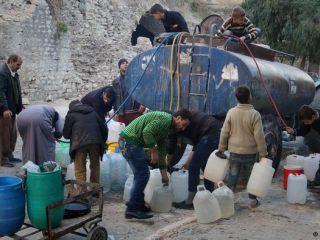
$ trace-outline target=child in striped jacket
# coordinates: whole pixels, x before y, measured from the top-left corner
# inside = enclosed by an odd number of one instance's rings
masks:
[[[233,35],[238,37],[243,41],[248,42],[248,43],[253,41],[262,34],[260,29],[255,27],[247,17],[244,9],[240,7],[237,7],[233,9],[232,16],[225,21],[222,25],[218,32],[218,35],[223,36],[229,36]]]

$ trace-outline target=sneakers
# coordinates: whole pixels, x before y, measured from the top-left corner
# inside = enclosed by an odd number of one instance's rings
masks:
[[[260,206],[261,205],[259,201],[257,200],[259,199],[252,199],[251,198],[249,207],[252,208],[256,208]]]
[[[132,211],[126,210],[125,214],[125,218],[128,219],[133,219],[131,218],[140,219],[148,219],[153,217],[153,215],[152,214],[148,214],[140,210],[138,211]]]
[[[172,205],[176,208],[181,209],[191,210],[194,210],[194,207],[192,203],[188,204],[188,203],[185,202],[187,201],[184,201],[179,203],[175,203]]]
[[[149,206],[143,205],[141,209],[142,212],[146,213],[151,212],[151,208]]]
[[[151,210],[150,206],[145,203],[144,204],[141,208],[140,210],[145,213],[151,212]],[[127,201],[125,205],[128,206],[128,202]]]

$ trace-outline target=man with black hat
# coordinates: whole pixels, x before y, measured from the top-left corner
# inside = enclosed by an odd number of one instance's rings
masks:
[[[114,111],[118,110],[119,106],[125,101],[129,94],[126,87],[126,80],[125,76],[128,66],[128,61],[125,59],[120,59],[118,63],[118,67],[120,72],[120,76],[116,79],[114,80],[112,84],[115,92],[116,92],[116,99],[114,105]],[[125,103],[124,106],[120,109],[117,116],[117,120],[127,125],[142,114],[145,110],[145,107],[130,97],[129,98]]]

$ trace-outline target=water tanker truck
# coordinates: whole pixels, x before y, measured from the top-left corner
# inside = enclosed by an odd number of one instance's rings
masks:
[[[246,44],[250,51],[241,43],[214,36],[211,32],[198,30],[199,33],[180,35],[179,44],[172,44],[174,36],[169,39],[170,45],[165,44],[146,51],[136,56],[130,63],[128,67],[126,84],[129,92],[133,92],[133,98],[152,110],[170,110],[174,111],[182,108],[186,108],[192,111],[202,111],[219,118],[224,118],[228,110],[237,104],[234,94],[235,89],[243,84],[250,88],[254,107],[261,113],[269,156],[273,161],[273,166],[277,169],[280,161],[282,145],[282,127],[280,119],[292,117],[302,105],[311,103],[315,94],[315,84],[311,77],[303,71],[291,65],[294,56],[255,44]],[[212,31],[217,28],[217,21],[212,21],[206,29]],[[271,102],[273,100],[280,113],[280,118]],[[260,70],[262,76],[258,75]]]

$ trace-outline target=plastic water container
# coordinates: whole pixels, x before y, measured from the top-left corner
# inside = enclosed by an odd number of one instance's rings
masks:
[[[124,191],[123,196],[123,198],[124,202],[128,202],[130,198],[130,194],[133,186],[134,175],[132,174],[130,174],[125,183]]]
[[[218,188],[215,190],[214,190],[212,194],[215,196],[218,201],[221,211],[222,218],[228,218],[234,215],[235,211],[234,204],[234,195],[231,189],[226,186],[221,180],[219,183],[218,181]]]
[[[111,177],[111,189],[114,191],[120,191],[124,189],[124,187],[128,174],[127,176],[128,170],[128,164],[126,160],[121,153],[117,152],[116,153],[106,154],[109,159],[109,166]]]
[[[198,223],[210,223],[215,221],[221,218],[221,212],[220,207],[218,201],[213,194],[210,193],[210,191],[206,190],[204,186],[203,185],[199,185],[198,187],[197,185],[197,192],[193,200],[193,203]]]
[[[319,154],[312,154],[307,157],[305,157],[304,162],[303,169],[304,167],[304,173],[308,181],[314,181],[316,173],[319,168],[319,164],[320,156]]]
[[[146,186],[144,191],[145,195],[145,199],[144,197],[146,203],[150,204],[152,199],[153,191],[154,193],[155,188],[164,186],[163,185],[162,183],[162,179],[161,174],[159,169],[152,169],[154,170],[150,170],[150,177],[148,182]],[[168,177],[170,177],[169,173],[168,172]]]
[[[15,233],[20,230],[20,229],[23,224],[25,216],[25,193],[22,187],[22,181],[20,178],[13,176],[0,176],[0,236],[11,235]]]
[[[271,185],[274,172],[275,172],[274,168],[272,168],[272,160],[266,159],[268,158],[262,158],[259,163],[255,163],[252,170],[247,186],[247,192],[258,197],[262,197],[266,196],[267,192]]]
[[[173,193],[171,187],[167,186],[162,186],[160,187],[156,187],[154,190],[150,204],[152,211],[161,213],[165,213],[170,211],[172,207],[173,195]]]
[[[116,142],[117,144],[119,137],[119,135],[124,128],[125,128],[125,124],[112,120],[108,122],[108,143],[112,143]]]
[[[207,164],[204,171],[204,177],[209,180],[213,182],[218,182],[224,180],[225,177],[227,173],[229,166],[229,160],[220,158],[214,154],[219,150],[215,150],[209,157]]]
[[[287,197],[288,202],[292,204],[298,203],[299,204],[304,204],[306,203],[307,193],[307,179],[305,175],[303,174],[299,175],[289,174],[288,180]]]
[[[171,184],[173,192],[173,197],[174,195],[173,202],[179,203],[182,202],[186,200],[188,196],[188,171],[182,170],[178,170],[180,171],[176,171],[171,174]]]
[[[103,156],[102,162],[101,160],[100,165],[100,184],[103,188],[103,192],[106,193],[110,191],[111,189],[111,177],[110,166],[109,159],[105,153]]]
[[[74,162],[72,163],[71,164],[67,166],[66,179],[67,180],[75,180],[75,169]],[[87,161],[86,166],[86,182],[90,182],[90,163],[91,162]]]
[[[46,209],[47,205],[51,204],[64,199],[64,186],[62,176],[61,168],[60,168],[51,172],[45,172],[35,173],[27,171],[26,191],[27,193],[27,204],[28,214],[31,224],[36,228],[42,230],[47,228],[47,224]],[[50,214],[51,222],[51,226],[54,228],[60,226],[64,215],[64,207],[62,206],[51,210],[51,216]]]
[[[294,154],[287,156],[286,159],[287,165],[292,165],[299,166],[303,167],[304,165],[304,161],[305,157],[303,156],[298,155]]]
[[[296,165],[288,165],[284,166],[283,172],[284,182],[283,180],[284,184],[284,188],[285,190],[287,189],[288,177],[290,173],[295,175],[299,175],[304,173],[303,167]]]
[[[71,162],[70,156],[69,153],[70,143],[60,142],[59,141],[56,145],[55,154],[55,158],[57,163],[59,163],[62,168],[67,168],[67,167]]]

